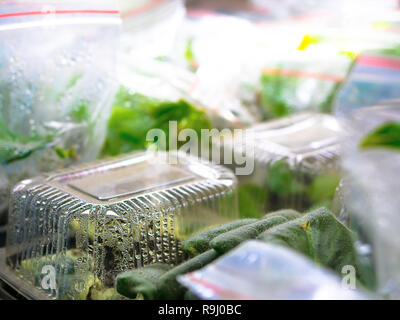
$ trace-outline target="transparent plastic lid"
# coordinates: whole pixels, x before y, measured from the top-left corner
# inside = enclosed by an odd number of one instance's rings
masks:
[[[317,161],[324,162],[337,157],[341,130],[338,122],[333,116],[324,114],[314,113],[302,113],[296,115],[277,120],[271,121],[256,125],[248,129],[245,134],[244,143],[240,140],[234,139],[224,139],[223,145],[232,147],[235,152],[245,152],[246,144],[250,144],[253,146],[248,150],[254,150],[254,157],[256,162],[268,163],[286,158],[290,163],[303,164],[310,162],[308,167],[311,168]]]
[[[237,218],[235,191],[236,180],[233,174],[227,169],[204,162],[181,153],[161,153],[140,152],[119,158],[90,164],[49,174],[30,180],[23,181],[13,189],[10,209],[6,251],[9,273],[39,287],[43,277],[41,269],[47,265],[55,268],[57,288],[52,290],[42,286],[43,290],[53,298],[72,299],[86,299],[89,291],[94,289],[103,292],[113,287],[116,274],[126,270],[157,262],[178,264],[187,258],[181,247],[181,241],[195,232]],[[73,289],[76,280],[80,283],[80,292]]]
[[[259,146],[260,150],[264,150],[269,153],[272,145],[277,145],[276,153],[280,153],[289,154],[294,156],[308,154],[306,153],[322,150],[326,148],[331,148],[337,144],[338,140],[339,126],[335,118],[329,115],[315,114],[304,114],[273,122],[259,125],[252,128],[255,138],[255,145]]]
[[[340,180],[340,174],[338,167],[340,128],[337,121],[333,116],[316,113],[304,113],[273,121],[262,123],[249,128],[244,133],[232,136],[224,135],[215,142],[220,145],[224,155],[224,164],[237,172],[239,180],[239,208],[241,217],[259,217],[268,212],[285,208],[291,208],[301,211],[314,207],[321,206],[331,207],[336,188]],[[232,157],[230,162],[226,161],[227,155]]]

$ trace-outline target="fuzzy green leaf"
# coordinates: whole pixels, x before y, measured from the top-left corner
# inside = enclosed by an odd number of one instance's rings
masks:
[[[360,149],[381,148],[386,148],[398,150],[400,151],[400,122],[387,122],[374,130],[369,134],[365,137],[363,139],[360,144]]]

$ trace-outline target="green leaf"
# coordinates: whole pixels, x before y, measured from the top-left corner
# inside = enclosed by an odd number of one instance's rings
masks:
[[[268,172],[268,180],[267,182],[269,190],[275,193],[280,196],[287,196],[303,192],[305,187],[299,182],[296,179],[295,174],[288,163],[284,161],[277,161],[269,167]]]
[[[85,122],[83,121],[89,122],[91,114],[90,113],[90,109],[89,107],[90,101],[86,100],[81,100],[79,104],[70,111],[70,115],[71,119],[77,122]]]
[[[336,189],[339,184],[340,180],[340,175],[331,171],[330,173],[322,174],[316,177],[313,181],[308,191],[310,198],[313,203],[322,203],[327,201],[331,201],[334,197]]]
[[[66,159],[70,158],[73,159],[77,159],[78,157],[74,149],[73,148],[69,149],[63,149],[59,147],[54,147],[54,149],[57,155],[62,159]]]
[[[146,141],[146,136],[149,130],[154,129],[160,129],[164,131],[167,139],[167,147],[168,149],[169,129],[169,121],[177,121],[178,125],[178,131],[188,128],[195,130],[198,134],[203,129],[211,129],[211,121],[205,112],[182,99],[175,101],[164,101],[146,96],[136,93],[131,93],[126,87],[121,87],[115,98],[111,116],[108,124],[107,135],[103,150],[104,155],[112,156],[133,151],[146,149],[150,142]]]
[[[382,54],[396,57],[400,57],[400,45],[398,45],[390,48],[386,48],[377,50],[378,53]]]
[[[187,41],[184,54],[184,57],[187,62],[192,70],[195,71],[198,67],[196,60],[195,54],[193,48],[193,39],[191,38]]]
[[[75,76],[74,74],[68,83],[66,87],[67,90],[75,86],[80,78],[82,78],[82,75],[80,74],[75,74]]]
[[[195,59],[195,56],[193,50],[193,40],[192,38],[187,41],[187,42],[185,50],[185,54],[184,55],[186,60],[190,63]]]
[[[26,158],[36,151],[43,149],[48,148],[50,143],[55,140],[57,133],[50,131],[42,133],[32,133],[28,135],[17,135],[10,131],[4,120],[0,119],[0,161],[8,163]],[[91,127],[90,118],[90,114],[89,101],[83,99],[77,106],[70,111],[70,115],[71,119],[77,122],[87,122]],[[76,159],[77,155],[73,149],[66,150],[56,147],[54,149],[59,157],[63,159],[70,158]]]
[[[33,152],[45,148],[54,138],[54,134],[50,133],[46,135],[42,135],[36,134],[31,136],[17,135],[13,134],[8,128],[4,122],[0,120],[0,161],[8,163],[26,158]]]
[[[267,117],[283,117],[288,115],[293,112],[293,107],[289,103],[292,93],[292,92],[296,92],[299,80],[293,77],[285,77],[281,75],[277,74],[263,74],[261,77],[261,86],[260,103],[265,112]]]
[[[350,265],[356,269],[356,277],[365,287],[372,288],[375,286],[375,281],[372,266],[365,262],[363,258],[359,256],[354,246],[355,240],[355,234],[345,226],[337,220],[331,212],[325,208],[320,208],[311,212],[300,218],[290,221],[267,230],[257,238],[270,243],[287,246],[305,255],[318,263],[335,271],[341,276],[343,267]]]
[[[400,150],[400,122],[387,122],[374,130],[365,137],[362,140],[359,146],[362,150],[373,148],[387,148],[396,150]]]
[[[241,218],[260,218],[264,213],[264,212],[268,197],[268,193],[267,189],[258,186],[254,184],[244,184],[239,186],[238,191],[238,195],[239,213]]]

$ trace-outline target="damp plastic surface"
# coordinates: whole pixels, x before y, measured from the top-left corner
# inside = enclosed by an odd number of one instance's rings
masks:
[[[181,247],[181,241],[192,234],[206,228],[237,219],[236,198],[236,178],[228,169],[203,162],[183,154],[138,152],[118,159],[108,160],[54,173],[19,183],[13,190],[10,208],[6,250],[7,268],[25,282],[40,289],[51,298],[66,299],[88,299],[95,291],[98,296],[112,290],[115,276],[120,272],[158,262],[175,265],[185,260],[186,256]],[[55,290],[42,285],[44,273],[54,269],[57,286]]]
[[[387,122],[400,122],[399,104],[398,100],[382,102],[378,106],[360,108],[350,112],[342,119],[346,132],[341,163],[346,181],[343,187],[344,203],[351,220],[356,221],[359,238],[371,246],[377,274],[379,292],[385,294],[392,298],[397,299],[400,295],[399,252],[400,239],[397,231],[399,226],[398,209],[400,204],[398,194],[400,187],[397,175],[399,171],[400,157],[398,150],[382,147],[361,148],[360,143],[366,136]]]
[[[235,171],[239,180],[239,204],[242,216],[259,216],[264,213],[285,208],[291,208],[301,211],[314,207],[323,206],[330,207],[339,181],[338,163],[340,128],[338,122],[333,116],[322,114],[303,113],[282,119],[263,123],[249,128],[241,135],[220,138],[214,142],[222,147],[223,163]],[[253,170],[246,169],[243,165],[238,163],[238,159],[242,159],[243,155],[247,158],[247,164],[254,163]],[[249,205],[248,201],[252,201],[257,208],[258,212],[248,212]],[[231,158],[227,160],[229,154]]]
[[[8,207],[9,186],[9,184],[7,176],[5,171],[0,165],[0,226],[2,226],[6,221],[6,216],[5,212]]]
[[[39,1],[34,3],[23,1],[5,2],[0,5],[0,41],[2,45],[0,57],[0,162],[6,172],[11,186],[20,180],[72,164],[95,159],[102,145],[105,134],[105,127],[115,89],[114,75],[115,53],[119,32],[120,21],[119,12],[107,1],[60,4],[54,1]]]

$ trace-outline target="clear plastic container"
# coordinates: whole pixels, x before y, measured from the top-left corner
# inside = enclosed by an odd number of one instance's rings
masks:
[[[28,2],[24,1],[5,1],[0,4],[0,40],[2,44],[0,60],[0,162],[6,171],[11,185],[23,179],[72,164],[94,160],[101,148],[105,134],[105,128],[115,90],[115,57],[120,25],[119,13],[112,1],[76,1],[60,4],[58,0]]]
[[[331,203],[337,186],[340,180],[338,169],[338,163],[340,128],[336,118],[330,115],[307,113],[303,113],[282,119],[263,123],[247,129],[243,135],[227,137],[223,136],[214,142],[224,150],[220,153],[224,156],[223,163],[235,171],[239,180],[239,199],[240,215],[245,216],[259,216],[266,212],[287,208],[292,208],[301,211],[314,207],[321,206],[331,207]],[[254,162],[254,170],[246,170],[241,173],[236,169],[244,167],[236,159],[243,159],[244,156],[248,158],[248,164]],[[226,161],[226,155],[232,154],[232,162]]]
[[[84,166],[48,174],[34,179],[20,182],[13,190],[10,209],[6,250],[7,267],[2,265],[3,276],[13,283],[23,280],[26,295],[38,298],[37,289],[51,298],[66,299],[87,299],[94,296],[113,295],[114,277],[120,272],[158,262],[175,265],[185,260],[186,256],[181,247],[181,241],[192,234],[208,227],[225,223],[237,218],[236,197],[236,177],[226,168],[208,164],[181,153],[162,153],[140,152],[116,159],[92,163]],[[54,270],[56,288],[43,285],[44,274]]]
[[[9,184],[7,176],[5,171],[0,165],[0,226],[4,225],[6,221],[6,210],[8,207],[9,185]]]
[[[359,243],[366,246],[370,246],[372,239],[370,238],[370,234],[365,232],[365,227],[362,221],[362,219],[360,220],[358,215],[356,214],[350,209],[346,199],[353,196],[353,192],[357,193],[358,187],[357,182],[353,179],[346,177],[341,180],[336,190],[336,191],[332,206],[332,211],[341,222],[353,231],[357,233]]]
[[[333,214],[337,217],[339,221],[343,223],[344,225],[349,226],[349,219],[348,212],[345,206],[344,199],[344,183],[343,178],[336,189],[335,194],[333,201],[331,211],[332,209]]]
[[[397,300],[400,296],[400,238],[397,233],[400,224],[399,213],[400,204],[398,195],[400,191],[400,183],[398,177],[398,173],[400,169],[400,154],[398,150],[384,147],[371,147],[367,149],[361,149],[360,144],[366,136],[387,122],[393,122],[400,123],[400,100],[383,102],[378,106],[361,108],[347,113],[343,121],[346,134],[341,163],[347,183],[344,186],[344,198],[346,207],[352,220],[357,222],[357,232],[362,240],[371,245],[377,275],[379,292]]]
[[[6,232],[7,214],[9,193],[9,185],[7,177],[5,172],[1,166],[0,164],[0,248],[1,248],[5,246]]]

